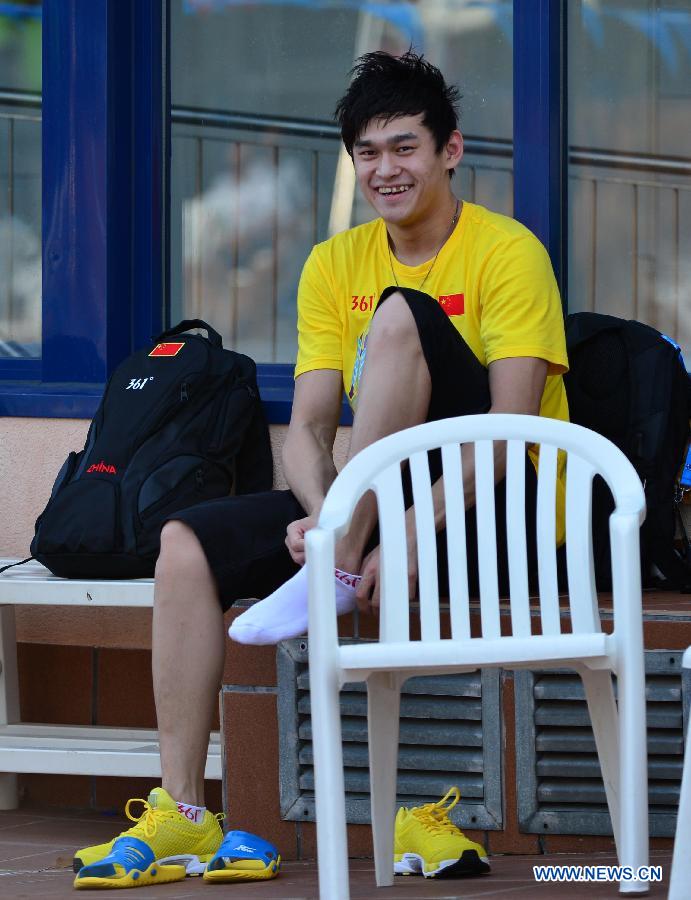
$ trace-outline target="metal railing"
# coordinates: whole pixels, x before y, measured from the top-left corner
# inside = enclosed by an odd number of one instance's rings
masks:
[[[264,348],[252,348],[262,362],[292,361],[295,337],[280,339],[282,261],[278,242],[291,240],[291,228],[281,228],[281,172],[286,159],[302,155],[303,188],[307,195],[302,210],[308,220],[308,239],[300,245],[301,264],[312,245],[340,228],[333,228],[334,218],[343,228],[369,219],[371,212],[358,198],[352,180],[344,179],[338,161],[341,133],[335,123],[253,115],[239,112],[172,107],[174,170],[176,146],[182,151],[182,141],[190,144],[184,152],[193,173],[187,172],[188,194],[176,198],[171,214],[172,227],[180,229],[186,208],[196,208],[195,222],[205,220],[203,208],[214,204],[214,184],[223,179],[228,191],[228,202],[236,205],[241,192],[243,161],[255,154],[262,157],[266,182],[274,186],[274,198],[261,236],[256,238],[270,255],[269,298],[271,328]],[[213,288],[207,289],[214,263],[210,263],[204,246],[209,234],[201,227],[188,228],[180,249],[180,257],[191,261],[182,273],[174,260],[171,284],[177,314],[223,318],[220,324],[230,343],[236,346],[250,327],[242,319],[252,317],[255,310],[242,301],[241,280],[252,275],[241,264],[241,247],[244,240],[241,209],[235,209],[231,217],[236,227],[227,222],[227,275],[224,286],[226,297],[213,296]],[[512,199],[511,142],[472,137],[465,139],[466,157],[461,177],[461,194],[471,200],[484,199],[496,208],[499,201],[509,214]],[[229,149],[221,169],[216,170],[208,163],[209,151],[221,143]],[[293,317],[299,267],[288,292]],[[196,247],[184,246],[185,240],[195,242]]]
[[[689,269],[688,248],[691,237],[691,184],[656,181],[644,178],[604,176],[572,171],[570,172],[572,221],[571,253],[577,255],[573,234],[581,232],[580,251],[572,281],[578,285],[576,298],[572,284],[570,308],[606,312],[644,321],[673,336],[687,348],[691,346],[691,273]],[[607,222],[615,212],[617,228],[613,230]],[[684,253],[684,234],[687,241]]]
[[[688,226],[685,200],[691,187],[691,159],[574,146],[569,149],[569,175],[572,191],[570,308],[600,309],[646,321],[688,343],[683,310],[687,278],[683,270],[683,235]],[[309,211],[311,243],[328,237],[325,217],[318,212],[325,201],[318,195],[325,185],[316,177],[326,153],[333,162],[340,137],[338,127],[331,122],[261,116],[239,112],[173,107],[171,117],[177,139],[193,142],[195,163],[195,197],[201,198],[213,175],[206,163],[205,142],[224,142],[233,147],[233,178],[240,178],[240,156],[255,147],[272,153],[266,178],[278,186],[282,155],[300,146],[310,157]],[[507,140],[493,140],[471,135],[465,138],[466,157],[460,171],[460,193],[466,198],[512,214],[512,142]],[[281,231],[276,200],[271,225],[265,229],[264,245],[271,255],[270,307],[273,325],[265,360],[290,359],[279,345],[276,325],[279,312],[278,282],[280,265],[277,244]],[[229,233],[230,260],[227,303],[230,315],[226,331],[234,343],[243,329],[237,282],[240,230]],[[208,300],[204,288],[203,254],[192,251],[194,273],[182,303],[196,314],[203,314]],[[615,186],[632,194],[613,210],[618,217],[615,226],[605,223],[608,213],[599,200]],[[348,225],[362,221],[362,206],[353,194]],[[652,201],[646,192],[652,192],[658,205],[670,208],[645,214]],[[588,217],[582,221],[586,193],[588,198]],[[332,178],[325,188],[334,193],[337,186]]]
[[[32,179],[38,185],[40,181],[40,149],[41,95],[33,93],[0,90],[0,272],[0,356],[11,357],[33,356],[39,353],[41,311],[40,296],[41,239],[40,230],[41,211],[40,192],[36,189],[32,195],[22,188],[22,180]],[[36,171],[17,172],[26,162],[26,154],[21,152],[22,143],[17,133],[25,122],[35,131],[35,135],[24,134],[24,148],[27,140],[38,149]]]
[[[173,300],[182,312],[203,316],[222,309],[221,327],[234,345],[251,339],[251,309],[241,301],[243,279],[253,276],[246,259],[248,242],[242,224],[247,218],[247,207],[239,190],[248,159],[262,157],[266,181],[263,199],[270,209],[251,241],[264,273],[260,294],[264,305],[263,361],[289,361],[294,348],[290,340],[281,336],[280,322],[288,304],[293,304],[299,268],[286,245],[296,239],[296,252],[303,260],[312,244],[327,237],[333,218],[340,130],[333,122],[176,106],[171,109],[174,146],[187,146],[192,162],[185,174],[186,185],[172,184],[177,206],[172,212],[172,229],[180,231],[184,209],[196,209],[196,220],[173,252]],[[574,146],[569,149],[570,213],[570,309],[597,309],[641,319],[675,335],[687,347],[691,342],[691,276],[684,251],[691,229],[691,159]],[[17,330],[21,317],[40,322],[40,310],[28,310],[14,293],[16,255],[11,241],[22,189],[17,178],[17,130],[22,121],[40,126],[41,95],[0,89],[0,138],[5,144],[0,161],[0,220],[5,216],[9,238],[3,254],[6,263],[0,299],[0,339]],[[513,190],[512,142],[471,135],[465,138],[466,157],[459,175],[459,192],[465,197],[511,215]],[[228,232],[224,250],[225,275],[211,283],[203,246],[210,230],[204,208],[217,179],[224,178],[231,204],[225,222]],[[305,195],[297,224],[281,213],[283,177],[294,177],[297,170],[286,163],[299,158]],[[346,193],[347,225],[366,220],[369,212],[350,187]],[[33,221],[40,221],[40,208],[32,212]],[[189,260],[183,273],[178,258]],[[219,163],[219,145],[225,150]]]

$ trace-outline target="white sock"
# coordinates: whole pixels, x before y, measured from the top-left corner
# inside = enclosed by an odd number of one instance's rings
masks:
[[[201,807],[176,801],[177,810],[185,819],[194,824],[201,824],[204,820],[206,811],[206,807]]]
[[[275,644],[282,640],[299,636],[305,633],[308,626],[308,610],[307,569],[306,564],[291,578],[269,596],[255,604],[235,620],[229,628],[229,636],[239,643],[256,645]],[[355,592],[361,576],[348,574],[339,569],[335,569],[336,587],[336,605],[337,615],[342,615],[353,611],[356,606]]]

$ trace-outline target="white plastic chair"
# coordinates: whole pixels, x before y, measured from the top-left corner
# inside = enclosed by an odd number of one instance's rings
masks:
[[[677,816],[677,823],[670,881],[668,900],[687,900],[691,891],[691,750],[689,746],[689,732],[687,728],[686,749]],[[682,661],[682,669],[691,669],[691,646],[685,651]]]
[[[583,678],[620,864],[635,869],[648,863],[648,825],[644,663],[638,532],[646,511],[643,490],[636,472],[622,453],[606,439],[580,426],[540,417],[494,414],[449,419],[416,426],[378,441],[358,454],[342,471],[329,489],[317,525],[306,538],[309,591],[309,655],[320,891],[322,900],[348,900],[349,886],[339,692],[344,683],[367,681],[372,822],[377,886],[393,883],[393,845],[401,684],[412,675],[470,671],[483,667],[574,668]],[[377,495],[381,541],[380,641],[338,646],[333,570],[335,541],[344,534],[357,501],[370,488]],[[602,633],[593,572],[591,528],[591,487],[594,474],[601,474],[614,494],[616,507],[610,521],[614,615],[613,634]],[[475,443],[481,637],[471,637],[460,443]],[[507,440],[507,518],[511,636],[501,636],[496,553],[493,440]],[[441,639],[435,536],[427,450],[441,447],[448,542],[451,639]],[[541,444],[536,529],[538,547],[540,636],[533,633],[527,572],[524,505],[526,444]],[[570,633],[564,633],[559,604],[555,547],[555,486],[558,448],[567,451],[567,515]],[[420,640],[410,641],[404,512],[400,463],[410,460],[418,544]],[[645,892],[647,881],[621,882],[621,893]],[[613,691],[611,673],[618,677],[618,704]]]

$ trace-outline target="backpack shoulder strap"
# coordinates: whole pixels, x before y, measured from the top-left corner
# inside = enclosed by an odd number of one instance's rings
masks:
[[[574,313],[567,316],[566,323],[566,339],[568,349],[573,349],[597,334],[605,330],[621,329],[627,321],[620,318],[608,315],[586,311]]]
[[[14,567],[23,565],[32,560],[36,557],[31,556],[26,559],[9,564],[0,568],[0,574],[1,574],[10,569]]]

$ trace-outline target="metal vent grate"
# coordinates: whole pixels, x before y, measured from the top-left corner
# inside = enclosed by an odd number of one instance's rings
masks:
[[[398,802],[410,806],[438,799],[454,784],[460,788],[463,802],[453,811],[452,818],[461,828],[498,829],[502,827],[501,802],[501,747],[499,672],[410,678],[404,685],[402,694],[398,773]],[[284,819],[314,821],[314,784],[307,647],[305,639],[281,643],[277,657],[281,811]],[[351,823],[370,823],[366,688],[364,684],[345,685],[341,695],[341,705],[347,820]]]
[[[520,827],[522,831],[537,833],[611,834],[612,829],[581,680],[575,673],[561,671],[546,673],[516,672],[517,770],[520,774],[518,787]],[[688,691],[681,681],[681,652],[646,651],[646,681],[650,820],[651,836],[670,836],[674,834],[684,748],[684,717],[688,709]]]

